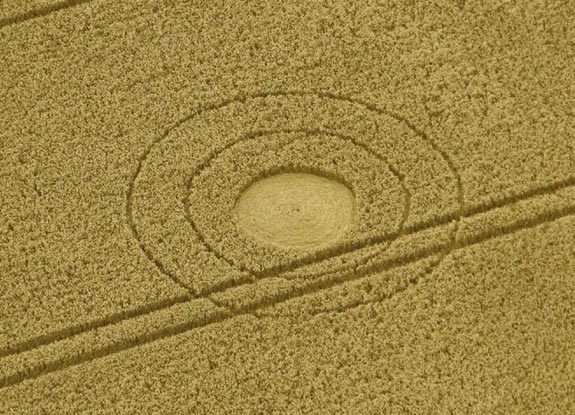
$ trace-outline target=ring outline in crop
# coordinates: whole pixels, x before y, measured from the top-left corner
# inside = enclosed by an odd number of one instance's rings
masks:
[[[464,208],[460,175],[448,155],[444,152],[430,139],[421,131],[416,128],[404,118],[391,112],[382,110],[371,104],[358,100],[327,93],[285,92],[280,91],[247,95],[234,99],[227,100],[219,104],[207,106],[188,115],[166,130],[162,136],[152,143],[139,161],[138,167],[130,184],[128,194],[127,213],[128,223],[141,248],[149,259],[157,266],[159,270],[179,285],[187,289],[189,293],[194,293],[194,289],[169,272],[153,254],[149,249],[145,247],[136,228],[132,210],[133,200],[133,192],[136,180],[144,163],[155,146],[169,136],[171,132],[193,118],[207,111],[218,110],[235,103],[242,104],[251,99],[264,99],[268,97],[307,97],[346,102],[361,106],[365,110],[392,118],[410,129],[418,139],[427,144],[442,158],[448,167],[456,184],[458,204],[458,211],[453,220],[455,224],[454,230],[450,232],[452,242],[450,246],[454,246],[456,238],[458,223]],[[253,282],[253,278],[261,278],[279,271],[278,269],[268,269],[265,275],[249,275],[245,278],[225,282],[221,284],[217,284],[201,294],[208,294],[229,288],[233,286]],[[346,251],[350,252],[379,243],[380,240]],[[221,261],[222,257],[210,249],[211,254]],[[397,233],[391,233],[392,239],[398,237]],[[385,236],[381,240],[388,242],[390,238]],[[323,133],[334,134],[334,131],[323,131]],[[326,257],[333,258],[340,254],[336,254]],[[317,258],[309,263],[318,261]],[[233,265],[238,271],[242,270]],[[297,264],[296,268],[302,265]],[[386,163],[391,167],[391,163]]]
[[[401,124],[409,128],[417,138],[431,147],[444,161],[450,170],[457,187],[457,196],[459,203],[458,213],[454,219],[456,225],[451,234],[451,239],[455,244],[457,229],[457,225],[463,209],[463,198],[461,188],[461,179],[451,160],[439,147],[423,133],[417,129],[401,116],[380,109],[370,104],[357,100],[331,94],[321,93],[291,92],[271,92],[265,93],[248,95],[235,99],[227,100],[219,104],[207,106],[182,119],[173,126],[167,129],[161,137],[153,142],[140,160],[129,190],[127,208],[128,223],[141,248],[149,259],[157,266],[159,270],[179,285],[187,289],[189,293],[197,294],[193,288],[169,272],[154,255],[152,251],[144,245],[136,227],[132,212],[133,194],[135,183],[144,163],[155,146],[170,135],[172,131],[205,112],[222,109],[234,103],[242,104],[252,99],[264,99],[268,97],[306,97],[345,102],[360,106],[364,110],[377,114],[393,118]],[[267,276],[279,271],[278,269],[270,269],[261,275],[252,275],[248,273],[247,277],[237,280],[227,281],[222,284],[217,284],[209,289],[200,291],[201,294],[208,294],[228,288],[232,286],[252,282],[254,278],[259,278]],[[347,253],[382,242],[399,237],[397,233],[391,233],[388,237],[378,238],[382,241],[377,240],[359,247],[352,247]],[[222,257],[210,249],[211,254],[221,261]],[[334,131],[322,131],[323,133],[334,134]],[[322,260],[314,258],[310,263]],[[245,272],[234,265],[238,271]],[[339,254],[325,257],[337,257]],[[392,167],[391,163],[387,162],[388,166]],[[296,263],[296,267],[301,266]]]
[[[251,140],[256,140],[264,136],[279,133],[305,133],[311,135],[321,134],[330,135],[349,142],[374,156],[388,166],[393,176],[397,178],[403,191],[404,197],[402,218],[401,218],[396,231],[387,234],[401,235],[409,215],[411,194],[405,183],[404,176],[382,155],[374,151],[364,144],[349,136],[326,130],[296,129],[285,129],[252,132],[244,135],[229,145],[219,149],[197,167],[195,172],[190,177],[186,186],[186,197],[184,203],[186,217],[202,243],[216,256],[230,265],[248,273],[257,279],[268,277],[287,268],[293,272],[295,268],[355,251],[385,241],[378,237],[367,238],[354,244],[350,244],[347,250],[331,254],[330,249],[340,248],[337,244],[334,248],[330,247],[311,255],[302,257],[289,263],[276,267],[270,267],[260,272],[246,269],[239,264],[234,263],[216,250],[209,244],[191,216],[189,199],[190,191],[194,178],[204,170],[216,158],[222,153],[241,143]]]

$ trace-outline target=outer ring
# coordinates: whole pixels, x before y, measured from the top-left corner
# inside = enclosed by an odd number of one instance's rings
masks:
[[[347,102],[364,107],[368,111],[392,117],[412,130],[419,139],[431,146],[434,151],[442,158],[452,173],[453,177],[456,182],[458,206],[454,219],[455,227],[450,236],[451,243],[442,256],[442,258],[455,247],[457,233],[460,219],[464,210],[464,201],[461,179],[448,155],[438,147],[436,143],[429,139],[426,134],[419,130],[402,116],[378,108],[374,105],[363,101],[329,93],[311,93],[298,91],[286,92],[280,91],[245,95],[224,101],[217,104],[208,105],[193,112],[189,115],[181,119],[164,131],[162,135],[149,146],[139,160],[135,172],[128,185],[126,209],[126,215],[127,223],[142,250],[150,261],[154,263],[159,270],[179,285],[191,292],[195,290],[190,285],[171,274],[144,244],[137,228],[133,212],[134,192],[136,181],[142,169],[154,146],[169,136],[171,131],[181,126],[187,121],[206,111],[219,109],[235,103],[244,103],[250,99],[287,96],[304,97],[313,97]],[[386,239],[393,241],[402,234],[398,234]],[[226,284],[220,284],[223,288]]]

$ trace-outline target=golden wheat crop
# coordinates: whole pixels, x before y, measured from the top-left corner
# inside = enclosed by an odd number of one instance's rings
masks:
[[[0,413],[506,413],[575,413],[575,316],[575,88],[575,7],[567,2],[394,1],[326,2],[205,2],[77,0],[5,1],[0,7]]]

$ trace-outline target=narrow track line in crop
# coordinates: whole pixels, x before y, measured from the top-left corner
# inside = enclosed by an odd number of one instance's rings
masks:
[[[256,310],[283,302],[294,298],[312,294],[325,289],[330,288],[345,282],[357,280],[377,272],[382,272],[403,266],[424,259],[442,252],[449,243],[442,246],[429,248],[371,265],[340,276],[334,280],[318,282],[299,289],[294,289],[290,294],[283,294],[242,308],[231,313],[224,311],[202,321],[190,321],[179,325],[166,327],[159,331],[128,339],[123,343],[98,349],[76,356],[72,359],[63,359],[29,368],[24,372],[17,372],[0,380],[0,388],[11,386],[28,379],[32,379],[100,358],[117,353],[158,340],[166,338],[198,328],[225,321],[237,316],[251,314]],[[462,249],[478,244],[487,240],[512,234],[521,230],[528,229],[566,217],[575,215],[575,205],[536,215],[530,219],[520,220],[495,230],[489,230],[457,244],[454,250]],[[406,290],[404,289],[392,294],[389,298]],[[408,284],[408,287],[415,284]],[[418,279],[413,283],[417,283]]]
[[[208,298],[211,294],[233,288],[235,284],[229,283],[223,284],[217,289],[199,297],[189,296],[182,296],[153,305],[114,314],[110,316],[83,324],[30,339],[4,350],[0,351],[0,358],[20,353],[51,344],[57,341],[99,328],[118,323],[122,321],[141,316],[165,309],[178,304],[198,298]],[[575,186],[575,176],[573,176],[544,186],[533,188],[509,197],[496,199],[486,204],[474,207],[469,207],[464,214],[464,217],[469,217],[484,213],[490,210],[507,206],[533,197],[546,195],[564,189]],[[407,235],[419,232],[434,227],[432,223],[427,222],[407,227],[405,231]],[[446,215],[441,218],[440,223],[447,224],[453,220],[453,215]],[[479,235],[475,239],[476,243],[499,235],[492,233],[489,237]],[[532,227],[539,223],[529,220],[525,222]],[[565,216],[569,215],[570,209],[575,210],[575,206],[567,209]],[[349,271],[349,269],[342,268],[338,271]],[[459,244],[465,246],[465,241]],[[318,277],[325,274],[317,274]],[[546,222],[542,219],[541,223]]]
[[[21,23],[30,20],[48,15],[58,11],[70,8],[91,2],[93,0],[66,0],[64,1],[57,2],[44,6],[40,7],[18,15],[0,18],[0,30],[5,27]]]
[[[446,244],[440,247],[411,253],[404,256],[362,268],[354,269],[343,277],[316,285],[309,285],[302,289],[296,289],[291,293],[250,306],[234,313],[236,315],[251,313],[256,309],[284,301],[299,296],[307,295],[345,282],[359,279],[371,274],[398,267],[444,252],[443,257],[453,249],[461,249],[497,237],[575,214],[575,205],[548,213],[536,215],[531,218],[520,220],[510,225],[501,226],[463,240]],[[460,174],[455,170],[458,182],[460,206],[459,211],[449,212],[427,221],[408,226],[404,231],[405,236],[435,227],[445,225],[458,220],[463,217],[469,217],[484,213],[497,208],[501,208],[533,197],[546,195],[575,185],[575,175],[543,186],[539,186],[510,196],[501,197],[478,205],[467,207],[462,204],[463,199]],[[0,357],[4,357],[33,349],[98,328],[103,327],[170,307],[181,302],[191,301],[195,298],[205,298],[214,293],[252,281],[227,282],[217,289],[198,295],[190,295],[153,306],[115,314],[109,317],[69,329],[59,331],[26,341],[8,350],[0,351]],[[131,339],[113,348],[103,348],[108,352],[88,351],[84,357],[54,365],[44,370],[31,368],[21,375],[0,380],[0,387],[5,387],[25,379],[39,376],[44,373],[58,370],[155,340],[186,331],[195,327],[198,322],[190,322],[175,328],[167,329],[158,334],[150,334],[136,341]],[[270,96],[292,95],[301,96],[321,96],[337,99],[345,99],[332,94],[289,92],[257,94],[231,99],[219,104],[206,106],[195,111],[166,130],[154,144],[166,137],[170,131],[205,110],[212,108],[218,108],[238,101],[242,102],[252,98],[264,98]],[[128,225],[136,235],[131,208],[131,202],[135,180],[143,162],[150,152],[152,144],[139,160],[136,171],[130,182],[128,192],[127,215]],[[226,314],[220,320],[216,319],[203,325],[214,323],[232,317]],[[191,288],[176,279],[176,283],[190,292]],[[345,98],[351,102],[373,108],[372,104],[366,104]],[[140,243],[141,250],[155,263],[152,257]],[[447,154],[443,153],[448,163],[455,169]],[[399,235],[388,235],[390,240]]]
[[[190,301],[193,297],[189,295],[183,295],[155,303],[150,304],[130,310],[117,313],[85,323],[69,327],[50,333],[32,338],[14,345],[6,349],[0,350],[0,359],[6,357],[28,351],[92,330],[115,324],[122,321],[142,316],[171,307],[175,305]]]

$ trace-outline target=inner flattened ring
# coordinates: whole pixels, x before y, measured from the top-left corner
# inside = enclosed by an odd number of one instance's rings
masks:
[[[373,150],[367,145],[351,136],[321,129],[275,129],[273,130],[252,132],[244,134],[237,140],[217,150],[204,160],[192,174],[186,185],[186,196],[184,200],[185,215],[199,239],[205,246],[219,258],[236,268],[249,273],[256,278],[263,278],[287,269],[293,271],[300,267],[319,261],[345,254],[375,244],[386,242],[392,242],[404,232],[404,226],[409,216],[411,194],[405,182],[405,178],[395,167],[391,165],[385,157]],[[354,145],[359,147],[378,159],[387,166],[399,182],[403,193],[403,214],[395,231],[376,236],[369,237],[350,243],[338,246],[338,251],[335,255],[332,249],[327,248],[306,256],[275,266],[268,267],[260,271],[256,271],[248,269],[221,254],[208,242],[190,214],[190,194],[194,178],[211,165],[212,161],[225,151],[240,143],[258,139],[266,135],[278,134],[279,133],[302,133],[310,135],[330,135],[349,142]]]

